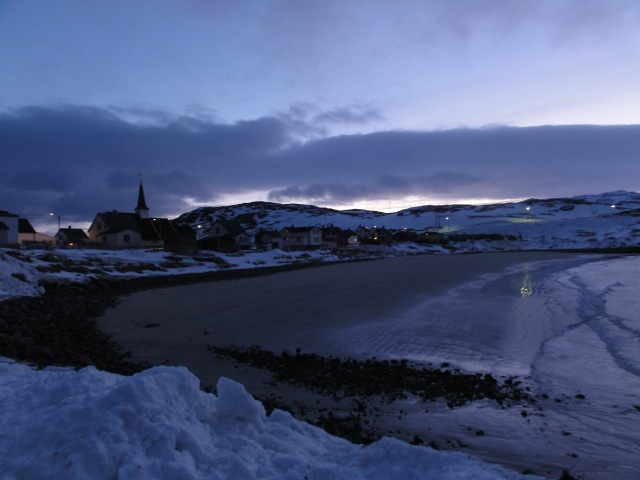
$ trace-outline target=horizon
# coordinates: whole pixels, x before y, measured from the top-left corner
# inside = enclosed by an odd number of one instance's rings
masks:
[[[346,208],[342,209],[311,204],[291,202],[285,203],[266,200],[254,200],[228,204],[196,206],[190,210],[166,217],[162,217],[158,215],[150,215],[150,218],[166,218],[174,220],[183,215],[202,209],[230,208],[257,203],[262,203],[285,206],[301,206],[332,210],[337,212],[354,211],[360,211],[390,215],[412,209],[428,207],[447,207],[501,205],[522,203],[530,201],[537,201],[541,202],[558,199],[570,199],[582,197],[598,197],[615,194],[639,194],[635,191],[625,190],[615,190],[599,193],[588,193],[562,197],[536,198],[532,197],[520,199],[506,199],[502,201],[469,203],[425,203],[409,205],[399,209],[392,209],[388,211],[364,208]],[[22,218],[26,218],[38,232],[53,236],[58,230],[58,217],[51,213],[43,216],[51,221],[40,221],[9,211],[9,213],[17,214]],[[74,225],[65,223],[63,217],[60,218],[60,228],[80,228],[87,231],[96,214],[113,210],[107,209],[102,209],[95,212],[91,219],[78,222]],[[115,210],[124,213],[133,213],[133,209],[129,211]],[[150,208],[150,212],[154,209]]]

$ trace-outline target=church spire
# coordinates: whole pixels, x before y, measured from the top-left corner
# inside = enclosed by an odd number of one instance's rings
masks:
[[[140,182],[137,205],[135,209],[135,213],[139,215],[142,218],[148,218],[148,214],[149,210],[148,206],[146,204],[143,187],[141,179]]]

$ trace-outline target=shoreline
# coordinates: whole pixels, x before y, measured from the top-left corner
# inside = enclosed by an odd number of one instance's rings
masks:
[[[17,359],[33,362],[40,366],[51,365],[68,365],[78,368],[89,364],[116,373],[131,374],[157,364],[183,365],[187,363],[146,358],[140,354],[140,347],[123,342],[114,335],[104,331],[105,316],[96,318],[99,312],[114,313],[139,293],[161,296],[171,290],[208,285],[244,285],[246,281],[281,281],[282,277],[272,276],[317,266],[330,267],[335,264],[304,264],[293,266],[245,270],[232,270],[217,272],[215,281],[197,274],[192,278],[148,277],[128,280],[92,281],[85,284],[60,284],[50,285],[45,296],[26,299],[34,304],[24,306],[24,300],[13,302],[7,310],[0,302],[0,321],[6,327],[8,318],[15,314],[12,322],[15,327],[19,318],[26,322],[20,335],[12,335],[13,346],[29,354]],[[356,401],[342,399],[336,402],[328,396],[311,392],[306,388],[274,383],[270,373],[255,366],[239,366],[234,360],[218,358],[204,347],[201,352],[188,343],[162,352],[175,357],[186,356],[196,361],[197,368],[208,370],[208,376],[204,378],[188,365],[184,365],[200,378],[203,386],[216,384],[208,379],[226,376],[244,384],[252,395],[277,408],[297,409],[296,415],[303,418],[300,409],[313,410],[326,418],[323,428],[349,434],[349,429],[359,429],[358,424],[353,422],[353,407],[369,410],[369,417],[360,415],[361,423],[379,417],[379,431],[383,434],[397,437],[409,442],[419,440],[411,435],[411,429],[397,426],[424,409],[424,405],[403,400],[390,404],[382,405],[374,399],[361,408]],[[475,435],[483,429],[478,426],[468,426],[465,432],[454,434],[434,431],[430,436],[420,440],[435,447],[465,452],[499,463],[522,469],[529,459],[525,454],[520,459],[488,458],[477,451],[473,441],[481,439],[482,435]],[[490,260],[489,256],[501,258],[500,272],[514,263],[569,258],[578,258],[576,254],[549,252],[505,252],[491,254],[458,256],[457,263],[484,257],[481,263]],[[162,326],[152,326],[153,321],[138,325],[138,335],[144,338],[162,332]],[[449,409],[439,401],[432,409],[434,415],[439,415]],[[41,347],[52,339],[63,340],[59,347],[45,349]],[[214,345],[215,332],[201,333],[202,340]],[[449,288],[451,283],[436,281],[430,283],[440,290]],[[557,468],[544,472],[534,467],[538,474],[560,476]],[[33,313],[34,309],[47,312],[39,323]],[[6,328],[0,335],[0,346],[6,346]],[[340,425],[335,419],[344,414],[345,421]],[[51,337],[54,329],[58,331],[58,337]],[[231,278],[240,282],[224,282]],[[300,279],[299,275],[294,275],[296,283]],[[182,288],[175,283],[185,283]]]
[[[440,293],[486,276],[501,275],[518,264],[583,258],[584,254],[547,252],[505,252],[480,255],[399,258],[350,266],[346,265],[220,284],[170,288],[144,292],[129,297],[97,321],[116,341],[135,353],[133,359],[144,359],[154,364],[187,366],[209,390],[221,375],[242,383],[250,394],[269,405],[291,411],[299,418],[306,419],[351,439],[360,435],[367,437],[370,430],[410,442],[422,442],[437,448],[468,453],[496,463],[556,478],[561,475],[563,467],[544,467],[524,451],[507,459],[484,450],[482,445],[492,438],[486,427],[468,417],[460,431],[429,426],[428,419],[434,415],[442,417],[459,411],[466,417],[475,408],[518,425],[541,414],[536,405],[507,409],[482,401],[451,410],[444,401],[423,403],[414,397],[386,403],[374,397],[364,401],[358,398],[338,398],[289,383],[275,381],[272,373],[255,365],[240,364],[232,359],[215,354],[212,348],[233,346],[244,349],[258,344],[264,351],[293,353],[298,349],[327,357],[354,358],[351,354],[336,348],[325,333],[345,324],[390,316],[394,314],[388,303],[398,302],[397,295],[401,296],[403,304],[432,293]],[[419,293],[405,291],[408,283]],[[511,381],[526,383],[526,379],[513,377]],[[388,269],[385,275],[376,275],[381,268]],[[290,314],[305,311],[308,315]],[[604,257],[588,255],[594,259]]]

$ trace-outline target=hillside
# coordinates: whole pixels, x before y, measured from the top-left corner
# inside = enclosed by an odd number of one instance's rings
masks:
[[[342,211],[308,205],[253,202],[230,206],[212,207],[202,207],[182,215],[176,220],[182,224],[188,224],[203,235],[218,218],[235,219],[252,235],[261,229],[280,229],[287,226],[321,226],[332,225],[342,228],[356,229],[359,225],[384,227],[392,230],[407,229],[419,230],[436,229],[445,234],[490,234],[513,235],[527,242],[527,248],[572,248],[632,246],[640,243],[640,194],[633,192],[617,191],[595,195],[588,195],[566,198],[530,199],[519,202],[483,205],[429,205],[409,208],[393,213],[359,210],[348,210]]]

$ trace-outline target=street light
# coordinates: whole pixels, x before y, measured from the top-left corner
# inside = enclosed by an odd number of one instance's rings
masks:
[[[449,218],[448,216],[446,217],[445,218],[447,225],[447,232],[450,232],[449,223]]]
[[[61,217],[62,216],[58,215],[57,214],[58,224],[58,230],[60,230],[61,222]],[[55,216],[57,215],[53,213],[54,212],[50,212],[49,215],[50,216]]]

